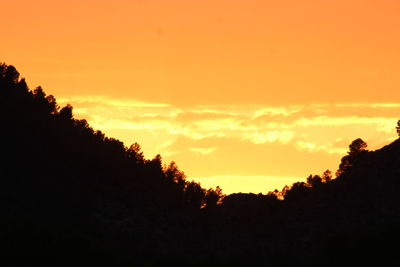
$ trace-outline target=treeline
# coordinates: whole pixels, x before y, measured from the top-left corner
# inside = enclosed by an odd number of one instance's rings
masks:
[[[222,192],[220,188],[207,190],[201,187],[199,183],[186,181],[184,173],[180,171],[174,162],[163,166],[160,154],[149,160],[145,160],[139,144],[135,143],[128,148],[117,139],[107,137],[99,130],[93,130],[85,120],[73,119],[73,109],[71,105],[60,108],[51,94],[47,96],[40,86],[30,92],[24,79],[19,79],[19,74],[14,67],[1,64],[0,69],[1,104],[3,115],[7,121],[4,125],[6,131],[12,131],[14,135],[3,141],[7,144],[17,145],[17,147],[10,147],[10,153],[18,152],[14,161],[9,163],[26,164],[25,159],[35,166],[32,160],[38,164],[45,163],[49,168],[63,167],[62,173],[54,173],[49,175],[62,175],[68,173],[66,179],[96,187],[103,191],[109,190],[109,182],[114,184],[113,191],[118,190],[125,191],[129,188],[140,187],[140,191],[152,194],[157,196],[158,205],[168,208],[196,209],[213,207],[222,199]],[[84,173],[69,173],[68,167],[76,168]]]
[[[126,243],[133,243],[132,248],[137,247],[139,254],[149,253],[151,245],[162,231],[158,224],[173,225],[175,221],[199,211],[211,209],[219,203],[223,196],[221,189],[205,189],[193,181],[187,181],[184,174],[174,162],[164,166],[160,154],[149,160],[145,159],[139,145],[135,143],[127,148],[119,140],[107,137],[100,131],[93,130],[85,120],[78,120],[73,117],[73,109],[70,105],[60,108],[52,94],[47,96],[41,87],[31,90],[15,68],[5,64],[0,64],[0,95],[1,123],[2,127],[0,143],[2,154],[2,184],[0,188],[1,205],[7,211],[1,221],[3,239],[9,242],[10,251],[24,251],[34,257],[43,257],[42,251],[38,252],[35,248],[43,246],[43,252],[53,251],[47,255],[64,255],[66,249],[77,248],[70,256],[71,260],[83,257],[82,251],[92,250],[97,256],[105,245],[111,255],[122,253],[123,249],[114,249]],[[133,234],[140,236],[141,244],[128,237]],[[170,229],[165,239],[172,239],[174,230]],[[55,252],[52,243],[59,247]],[[139,232],[134,227],[143,228]],[[99,254],[99,259],[105,258]],[[156,241],[165,242],[161,239]]]
[[[189,181],[175,163],[163,165],[160,154],[151,160],[145,159],[138,143],[127,148],[119,141],[91,128],[85,120],[78,120],[73,117],[73,109],[70,105],[60,108],[54,97],[47,94],[39,87],[31,91],[14,67],[0,64],[1,154],[0,206],[2,213],[0,224],[0,242],[6,249],[2,260],[8,266],[18,266],[22,263],[62,265],[161,266],[250,266],[258,264],[269,266],[356,265],[372,263],[388,266],[397,264],[394,242],[400,241],[400,209],[398,193],[400,189],[400,139],[377,151],[368,151],[365,141],[357,139],[350,144],[348,154],[343,157],[335,177],[329,169],[320,175],[310,175],[305,182],[298,182],[267,194],[232,194],[224,197],[220,188],[204,190],[197,182]],[[400,136],[400,120],[396,130]]]

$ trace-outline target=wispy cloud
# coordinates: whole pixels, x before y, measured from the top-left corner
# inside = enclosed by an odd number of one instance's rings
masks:
[[[160,103],[151,103],[145,102],[129,99],[122,99],[112,98],[105,96],[73,96],[67,97],[57,99],[57,102],[61,104],[71,103],[82,104],[91,104],[107,106],[119,108],[163,108],[170,107],[170,104]]]
[[[330,138],[329,131],[337,132],[339,127],[343,133],[348,129],[367,128],[371,131],[388,134],[392,133],[400,111],[400,103],[360,103],[314,104],[307,106],[301,106],[275,107],[250,105],[246,106],[213,106],[175,107],[165,103],[152,103],[129,99],[119,99],[102,96],[74,96],[57,100],[60,104],[71,103],[75,106],[74,113],[79,116],[86,116],[93,127],[106,130],[111,129],[146,130],[155,136],[166,134],[172,136],[183,136],[197,140],[216,137],[221,138],[227,137],[259,144],[278,142],[283,144],[292,145],[303,151],[314,151],[330,153],[339,153],[344,152],[342,148],[329,147]],[[341,109],[350,107],[359,110],[390,110],[390,116],[361,116],[351,114],[351,110],[344,116],[336,115]],[[323,143],[316,142],[315,134],[328,139]]]
[[[323,116],[317,116],[319,117],[314,117],[302,118],[294,122],[298,126],[343,126],[358,124],[375,125],[387,125],[396,121],[396,117],[370,117],[348,116],[335,117]]]
[[[216,147],[210,147],[206,148],[202,147],[196,147],[194,148],[190,148],[189,150],[195,153],[198,153],[202,155],[207,155],[212,153],[218,148]]]
[[[178,107],[163,103],[152,103],[128,99],[116,99],[108,97],[84,97],[76,96],[57,100],[62,105],[70,102],[74,107],[74,112],[77,117],[86,118],[91,126],[126,142],[127,146],[138,141],[149,158],[159,153],[166,159],[184,163],[183,170],[193,170],[192,174],[201,173],[206,186],[220,184],[227,192],[236,192],[235,183],[240,184],[242,191],[253,192],[257,191],[263,181],[271,187],[259,191],[265,192],[297,180],[293,178],[275,178],[259,175],[260,173],[268,175],[272,171],[277,174],[275,168],[284,168],[282,160],[291,159],[305,162],[296,165],[296,176],[300,173],[299,169],[311,170],[317,161],[329,165],[324,167],[334,170],[341,158],[346,152],[351,141],[359,137],[363,138],[372,149],[396,138],[395,126],[400,114],[400,103],[363,103],[317,104],[285,107],[252,105],[245,106],[225,105]],[[222,175],[220,166],[229,166],[236,168],[235,164],[254,172],[248,176]],[[268,160],[265,165],[255,163],[258,157]],[[199,162],[207,162],[212,165],[202,166]],[[289,175],[295,173],[285,169],[284,173]],[[237,163],[228,165],[227,160]],[[250,157],[243,154],[254,155]]]
[[[334,104],[334,106],[339,107],[347,107],[366,108],[400,108],[400,103],[336,103],[338,104]]]
[[[333,144],[330,142],[323,145],[321,144],[317,144],[312,142],[296,141],[295,145],[299,150],[303,150],[314,153],[319,152],[325,152],[331,154],[336,154],[345,155],[347,151],[347,148],[339,147],[333,147]]]
[[[247,133],[243,138],[249,140],[255,144],[262,144],[275,142],[279,142],[285,144],[289,143],[293,138],[294,136],[294,132],[292,131],[285,131],[287,130],[279,131],[274,130],[272,131],[268,131],[264,132],[254,131]]]
[[[256,119],[263,116],[282,116],[287,117],[295,113],[299,112],[302,108],[301,106],[292,106],[290,107],[265,107],[254,111],[252,118],[255,119]]]

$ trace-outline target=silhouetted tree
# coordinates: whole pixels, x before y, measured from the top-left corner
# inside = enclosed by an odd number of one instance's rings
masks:
[[[322,177],[322,181],[325,183],[327,183],[331,181],[332,179],[332,172],[330,170],[326,170],[323,174]]]
[[[179,188],[183,190],[185,184],[186,178],[186,176],[183,172],[178,169],[178,167],[174,161],[173,161],[165,168],[164,169],[165,175],[167,179],[168,180],[175,183],[179,186]]]
[[[284,199],[287,200],[291,201],[292,200],[300,199],[310,192],[310,188],[308,184],[303,182],[295,182],[288,191],[287,189],[284,195]]]
[[[349,150],[348,155],[344,156],[341,161],[341,165],[340,163],[339,168],[338,171],[337,169],[336,176],[342,175],[341,174],[346,171],[355,163],[362,153],[366,152],[367,143],[365,142],[360,138],[359,138],[355,140],[349,145]]]
[[[316,188],[320,187],[322,185],[323,181],[323,179],[318,175],[312,176],[314,175],[310,175],[307,179],[307,185],[308,183],[311,187]]]
[[[285,185],[280,192],[280,199],[284,199],[286,194],[290,189],[291,188],[287,185]]]
[[[137,143],[135,143],[131,145],[127,151],[127,154],[129,158],[133,159],[136,164],[141,163],[141,165],[145,161],[143,153],[139,144]]]
[[[19,73],[15,68],[14,66],[10,65],[8,66],[3,63],[2,66],[1,70],[2,74],[2,78],[6,81],[13,84],[17,84],[19,79],[20,74]]]
[[[69,104],[68,104],[60,110],[58,115],[61,120],[66,121],[71,121],[73,117],[73,107]]]
[[[367,143],[365,142],[360,138],[359,138],[355,140],[349,145],[349,154],[353,155],[365,150],[367,146]]]
[[[400,138],[400,120],[398,120],[396,129],[397,133],[399,136]]]
[[[58,111],[59,107],[56,102],[56,100],[53,95],[46,96],[46,95],[42,88],[39,85],[33,92],[33,97],[36,103],[36,108],[37,106],[38,110],[44,114],[56,114]]]
[[[215,190],[211,188],[207,190],[205,197],[204,203],[206,208],[213,208],[217,206],[217,204],[219,204],[223,197],[222,190],[218,185]]]
[[[204,199],[206,194],[206,190],[201,187],[200,184],[193,181],[190,182],[186,183],[184,198],[185,204],[186,202],[189,207],[197,208],[198,209],[202,207],[204,203]]]

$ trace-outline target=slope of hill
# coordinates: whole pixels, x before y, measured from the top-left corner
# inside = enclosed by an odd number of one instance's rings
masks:
[[[0,191],[4,213],[2,223],[2,240],[9,244],[10,257],[15,257],[13,253],[30,252],[31,256],[42,259],[52,255],[59,260],[68,258],[77,260],[83,258],[103,258],[104,250],[111,254],[123,253],[125,241],[129,243],[129,250],[134,249],[141,255],[149,254],[153,249],[153,243],[174,242],[172,236],[164,236],[163,225],[167,220],[167,225],[177,228],[175,220],[183,219],[201,208],[209,209],[216,205],[222,195],[220,190],[204,189],[194,182],[187,182],[183,174],[173,162],[168,166],[163,166],[160,155],[151,160],[144,159],[139,145],[135,144],[127,148],[118,140],[106,137],[99,131],[94,131],[85,120],[75,120],[72,115],[72,107],[68,105],[60,109],[53,96],[47,96],[40,87],[30,92],[23,78],[19,80],[19,74],[14,67],[3,64],[0,68],[0,105],[2,116],[1,146],[3,155],[2,166],[2,184]],[[167,244],[165,248],[178,246],[180,244]],[[176,230],[168,229],[171,235]]]
[[[1,64],[0,69],[1,151],[3,155],[1,162],[0,201],[2,216],[0,222],[0,242],[6,249],[1,260],[8,266],[16,266],[21,263],[62,265],[163,266],[243,266],[262,264],[269,266],[352,265],[371,263],[388,266],[397,264],[396,254],[400,231],[400,209],[398,193],[400,186],[400,139],[376,151],[368,151],[364,142],[358,138],[350,145],[348,155],[342,158],[336,180],[328,170],[321,176],[310,176],[305,184],[301,182],[266,195],[234,194],[224,197],[219,188],[206,190],[196,183],[186,181],[184,175],[174,163],[163,167],[160,155],[149,161],[144,158],[137,143],[127,148],[119,141],[92,129],[85,120],[74,120],[71,106],[59,108],[53,96],[47,96],[40,87],[31,92],[14,67]]]

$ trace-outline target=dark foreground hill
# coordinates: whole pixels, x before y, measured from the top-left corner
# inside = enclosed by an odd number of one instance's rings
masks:
[[[14,67],[3,64],[0,68],[1,153],[0,204],[0,242],[3,248],[0,260],[2,266],[51,264],[55,266],[231,266],[357,266],[368,263],[383,266],[398,266],[397,253],[400,234],[400,203],[399,198],[400,180],[400,139],[377,151],[367,151],[365,142],[357,138],[350,146],[349,153],[342,159],[336,180],[329,171],[320,176],[310,176],[305,183],[298,183],[267,195],[235,194],[223,197],[219,188],[206,190],[196,183],[186,181],[183,173],[173,163],[164,167],[159,156],[147,161],[143,156],[137,143],[127,148],[119,141],[90,128],[86,121],[73,119],[71,106],[59,108],[53,96],[46,96],[40,87],[31,92]]]

